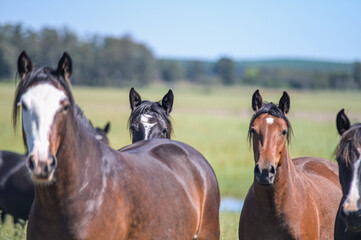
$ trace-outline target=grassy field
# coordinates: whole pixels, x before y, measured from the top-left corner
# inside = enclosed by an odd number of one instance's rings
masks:
[[[172,88],[175,95],[175,102],[172,114],[175,132],[173,139],[188,143],[203,153],[213,167],[218,178],[222,196],[232,196],[241,198],[245,196],[249,187],[253,180],[254,161],[247,138],[248,124],[252,115],[251,104],[251,96],[256,89],[252,88],[236,87],[227,88],[221,87],[201,87],[185,85],[177,85]],[[336,129],[335,122],[336,114],[341,108],[345,108],[352,122],[361,120],[361,93],[354,91],[288,91],[291,98],[291,108],[288,116],[293,127],[294,136],[289,147],[291,157],[308,156],[318,156],[334,160],[333,153],[339,139]],[[74,87],[73,91],[76,102],[82,107],[86,116],[92,121],[95,126],[104,126],[107,121],[111,121],[112,127],[109,136],[111,146],[116,149],[129,144],[131,140],[127,127],[127,121],[130,111],[128,99],[129,89]],[[24,152],[20,126],[15,133],[11,125],[11,108],[15,88],[14,84],[0,84],[0,149]],[[239,214],[229,213],[222,213],[221,217],[222,227],[222,239],[236,239]],[[161,84],[142,89],[136,89],[144,99],[160,100],[169,89]],[[282,94],[281,90],[260,89],[264,100],[278,102]],[[7,239],[2,237],[3,227],[0,231],[0,239]]]

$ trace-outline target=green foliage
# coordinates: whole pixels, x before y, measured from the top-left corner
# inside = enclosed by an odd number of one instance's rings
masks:
[[[298,89],[353,88],[361,86],[359,62],[354,64],[308,60],[294,60],[290,59],[278,60],[240,61],[236,62],[229,58],[223,57],[215,61],[202,61],[198,59],[156,59],[150,49],[145,44],[139,43],[127,35],[121,37],[99,36],[78,37],[75,33],[66,28],[61,29],[45,28],[38,31],[27,29],[20,25],[0,25],[0,81],[15,76],[16,72],[16,60],[21,50],[26,50],[36,66],[49,65],[55,66],[62,53],[66,51],[72,56],[74,66],[73,85],[102,86],[144,86],[160,80],[171,84],[185,80],[192,83],[207,85],[232,85],[240,83],[251,85],[259,85],[265,87],[280,87]]]
[[[359,86],[360,88],[361,86],[361,62],[358,62],[358,61],[353,64],[353,77],[355,81]]]
[[[225,57],[223,57],[217,61],[215,65],[215,71],[222,80],[222,83],[226,85],[231,85],[235,83],[236,79],[236,77],[235,64],[231,58]]]

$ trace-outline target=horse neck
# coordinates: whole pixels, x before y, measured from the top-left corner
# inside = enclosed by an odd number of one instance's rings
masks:
[[[67,124],[64,128],[64,136],[56,155],[57,159],[57,166],[54,174],[55,182],[49,184],[49,186],[35,185],[35,195],[38,204],[49,207],[58,207],[62,201],[66,201],[75,197],[79,194],[80,189],[84,186],[86,180],[84,173],[84,168],[86,172],[88,167],[93,166],[98,158],[96,157],[99,142],[88,132],[86,128],[80,120],[72,115],[67,117],[65,124]],[[97,174],[93,174],[95,180]],[[99,169],[95,167],[94,170]]]

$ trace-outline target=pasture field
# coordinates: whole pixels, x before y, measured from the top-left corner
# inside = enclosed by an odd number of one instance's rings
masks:
[[[231,196],[243,198],[246,194],[253,180],[254,159],[247,137],[249,121],[253,113],[251,107],[251,98],[255,88],[237,86],[233,87],[203,87],[185,84],[179,84],[172,87],[175,97],[172,115],[175,133],[173,139],[187,143],[200,151],[208,160],[214,169],[218,179],[222,196]],[[361,121],[361,94],[356,91],[298,91],[290,90],[291,106],[288,116],[293,127],[294,135],[289,146],[291,158],[302,156],[318,156],[334,160],[333,152],[339,140],[335,124],[336,114],[341,108],[345,109],[352,122]],[[73,93],[76,101],[84,111],[85,115],[91,120],[94,126],[104,126],[107,121],[111,121],[111,128],[109,136],[111,146],[116,149],[131,143],[127,122],[130,112],[128,95],[130,89],[118,88],[100,88],[80,87],[74,86]],[[14,83],[0,83],[0,149],[21,152],[25,151],[23,146],[21,128],[19,123],[15,134],[11,122],[11,111],[15,88]],[[238,213],[221,213],[222,239],[236,239],[239,215]],[[144,88],[136,88],[143,99],[156,100],[161,100],[169,88],[164,85],[157,84]],[[266,101],[278,102],[282,94],[282,89],[260,89],[261,94]],[[0,239],[7,239],[3,232],[12,231],[10,226],[6,225],[0,228]]]

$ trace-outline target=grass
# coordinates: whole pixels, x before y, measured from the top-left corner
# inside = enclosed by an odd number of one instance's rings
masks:
[[[252,114],[251,105],[251,98],[255,89],[244,87],[202,87],[183,85],[172,86],[175,97],[175,101],[172,114],[175,132],[173,139],[187,143],[199,150],[208,160],[213,167],[218,179],[222,196],[231,196],[244,198],[253,179],[254,160],[247,138],[248,124]],[[334,159],[332,154],[339,140],[335,124],[336,114],[341,108],[345,108],[352,122],[361,121],[361,94],[356,91],[288,91],[291,98],[291,108],[288,116],[293,127],[294,136],[289,147],[291,157],[308,156],[315,156]],[[129,89],[100,88],[78,87],[74,86],[73,93],[76,101],[82,108],[86,116],[92,121],[94,126],[104,126],[107,121],[111,121],[111,128],[109,136],[111,146],[116,149],[132,143],[127,128],[127,122],[130,112],[128,99]],[[15,135],[11,123],[11,106],[15,89],[14,84],[2,83],[0,87],[0,149],[4,149],[19,152],[24,152],[20,127],[19,125]],[[221,213],[222,239],[236,239],[237,234],[239,214],[231,213]],[[161,85],[154,85],[146,88],[136,89],[144,99],[159,100],[166,94],[168,87]],[[282,94],[281,90],[276,89],[272,90],[260,89],[264,100],[278,102]],[[4,239],[2,233],[3,227],[0,232],[0,239]]]

